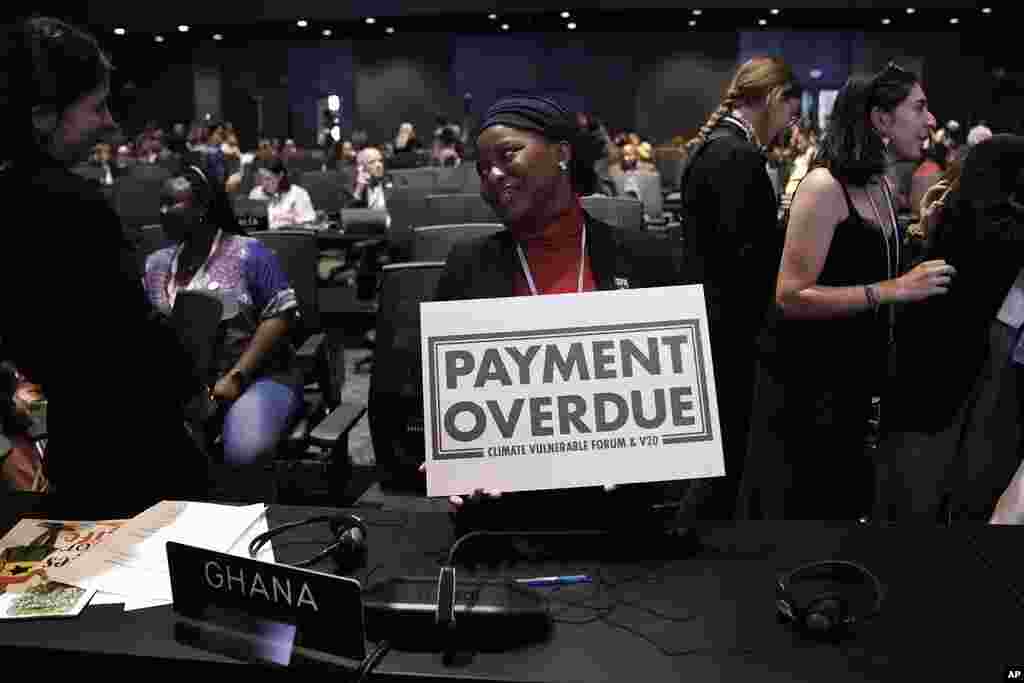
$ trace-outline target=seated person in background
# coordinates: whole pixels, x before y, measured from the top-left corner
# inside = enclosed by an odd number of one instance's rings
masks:
[[[108,143],[103,142],[95,146],[93,155],[90,160],[91,164],[99,168],[101,172],[100,180],[100,184],[106,186],[113,185],[114,179],[123,174],[123,170],[112,163],[112,146]]]
[[[439,136],[439,145],[437,155],[438,165],[442,167],[456,167],[460,165],[462,160],[461,145],[456,131],[452,126],[443,128]]]
[[[633,288],[679,285],[682,280],[667,248],[651,233],[617,229],[586,214],[578,197],[592,192],[597,182],[592,167],[600,146],[580,141],[574,118],[553,99],[534,96],[512,96],[497,101],[484,116],[477,140],[481,194],[507,228],[493,235],[454,246],[436,290],[435,301],[475,299],[613,290],[625,280]],[[630,517],[627,510],[639,513],[668,498],[671,485],[660,483],[558,490],[506,493],[477,491],[471,498],[451,497],[457,524],[465,529],[499,527],[530,528],[554,525],[563,528],[606,528]],[[585,233],[585,253],[580,252]]]
[[[422,146],[416,135],[413,123],[403,122],[400,127],[394,143],[394,154],[390,162],[391,168],[413,168],[419,165],[419,150]]]
[[[366,147],[357,154],[357,172],[353,192],[353,199],[349,204],[349,208],[365,208],[377,210],[386,210],[385,182],[383,158],[379,150],[373,147]]]
[[[282,147],[280,155],[283,161],[287,162],[299,156],[300,154],[295,141],[291,139],[287,139]]]
[[[288,335],[299,308],[296,297],[273,252],[256,239],[244,236],[236,221],[229,201],[222,189],[208,181],[204,172],[193,166],[165,182],[161,213],[165,235],[177,244],[151,254],[146,260],[144,282],[148,300],[161,313],[169,317],[178,291],[199,290],[217,297],[225,304],[215,354],[219,378],[210,392],[212,398],[228,406],[223,426],[224,462],[237,465],[258,464],[268,460],[301,406],[302,379]]]
[[[276,159],[267,166],[257,170],[259,185],[250,192],[249,199],[268,201],[268,224],[270,229],[277,229],[288,226],[312,222],[316,220],[316,214],[310,196],[306,190],[290,182],[286,165],[281,159]]]

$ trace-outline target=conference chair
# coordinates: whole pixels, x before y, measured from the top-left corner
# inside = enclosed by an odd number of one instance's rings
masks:
[[[165,235],[162,224],[155,224],[153,225],[147,225],[140,228],[138,241],[136,244],[136,252],[139,260],[140,270],[144,268],[146,260],[150,254],[175,244]]]
[[[304,410],[287,439],[286,451],[292,454],[304,452],[307,445],[314,445],[328,453],[331,465],[348,468],[348,434],[365,412],[365,406],[342,405],[341,396],[345,376],[344,347],[341,338],[324,333],[321,323],[317,291],[317,260],[319,256],[315,232],[307,230],[276,230],[254,232],[249,235],[258,239],[275,252],[279,262],[296,294],[300,311],[299,324],[293,335],[299,363],[307,380],[307,386],[316,388],[304,395]]]
[[[422,382],[422,363],[420,337],[420,303],[432,300],[445,265],[442,261],[392,263],[383,268],[380,292],[375,354],[376,358],[371,371],[369,397],[369,424],[376,462],[383,483],[389,483],[398,488],[410,487],[424,493],[425,480],[417,470],[424,457]]]
[[[437,181],[434,190],[434,194],[479,194],[481,183],[475,164],[464,162],[456,167],[446,167],[437,169]]]
[[[429,221],[428,225],[444,225],[464,223],[489,223],[498,222],[498,218],[491,207],[484,200],[479,193],[473,194],[461,193],[459,194],[435,194],[427,195],[425,199],[426,205],[425,219]]]
[[[591,195],[581,198],[581,204],[585,212],[597,219],[614,226],[627,229],[644,230],[645,226],[643,205],[641,201],[632,198],[610,197],[599,195]]]
[[[415,227],[412,254],[414,261],[444,261],[455,244],[483,236],[494,234],[504,229],[504,225],[497,223],[469,223],[465,224],[437,225]]]
[[[426,217],[427,206],[426,199],[428,192],[407,186],[400,186],[396,180],[395,184],[387,198],[387,206],[391,222],[389,230],[390,239],[389,252],[393,262],[409,260],[412,249],[414,227],[430,223]]]
[[[310,172],[320,172],[325,162],[323,159],[318,159],[306,153],[301,153],[296,156],[292,157],[285,162],[289,171],[289,175],[293,178],[304,175]]]
[[[112,206],[130,235],[143,226],[160,223],[160,198],[164,181],[157,176],[143,178],[130,174],[116,178],[112,190]]]
[[[627,184],[631,187],[635,186],[639,193],[633,198],[640,200],[643,206],[643,213],[648,222],[663,222],[663,196],[660,176],[654,173],[642,172],[632,172],[615,176],[614,180],[618,198],[625,198],[631,197],[627,192]]]
[[[304,172],[295,183],[306,190],[309,194],[315,210],[327,212],[329,216],[336,217],[352,198],[351,189],[342,185],[342,175],[336,171],[322,171],[317,170]]]
[[[438,169],[431,167],[427,168],[403,169],[398,169],[391,172],[392,179],[396,188],[406,188],[414,190],[418,190],[425,193],[433,193],[437,187],[438,177]]]
[[[217,380],[216,347],[219,326],[223,313],[223,304],[220,299],[201,290],[182,290],[177,294],[171,314],[171,324],[177,333],[180,341],[191,357],[197,381],[196,394],[187,407],[186,425],[195,442],[203,451],[211,465],[221,458],[214,454],[222,424],[215,424],[216,419],[222,419],[222,415],[215,415],[214,406],[209,400],[207,394],[208,388]],[[217,489],[223,484],[220,477],[211,476],[211,484]]]
[[[103,175],[103,171],[101,167],[91,164],[86,163],[77,165],[71,169],[73,173],[98,184],[102,184]]]
[[[685,151],[672,147],[655,148],[654,162],[660,176],[663,194],[667,194],[679,191],[681,178],[686,156]]]

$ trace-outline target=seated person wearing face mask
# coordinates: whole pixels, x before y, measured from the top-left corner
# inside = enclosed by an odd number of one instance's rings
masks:
[[[259,185],[252,190],[249,199],[268,201],[267,211],[269,228],[274,229],[316,221],[316,215],[311,198],[305,189],[290,182],[286,165],[281,159],[275,159],[267,167],[259,169]]]
[[[302,379],[288,335],[298,308],[297,298],[273,252],[258,240],[244,235],[236,222],[227,196],[219,186],[210,185],[203,170],[192,165],[166,182],[162,199],[162,222],[167,237],[177,244],[151,254],[146,261],[144,281],[148,301],[161,313],[170,316],[178,292],[195,289],[217,297],[225,305],[218,333],[219,347],[214,351],[220,377],[210,392],[213,399],[227,406],[223,428],[224,462],[237,465],[260,464],[271,458],[280,440],[301,405]]]

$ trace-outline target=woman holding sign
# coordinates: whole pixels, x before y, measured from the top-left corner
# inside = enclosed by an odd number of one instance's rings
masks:
[[[580,137],[573,116],[552,98],[520,94],[498,100],[486,113],[479,129],[477,170],[481,180],[481,194],[507,228],[501,232],[453,247],[434,299],[440,301],[572,293],[681,284],[682,278],[672,259],[667,243],[649,233],[617,229],[588,215],[581,207],[579,196],[591,193],[597,181],[592,165],[600,151]],[[641,509],[667,495],[657,485],[624,485],[611,492],[597,488],[505,494],[499,503],[495,490],[485,497],[480,490],[469,500],[456,496],[450,499],[461,523],[469,527],[548,526],[593,528],[622,517],[625,508]],[[481,497],[491,499],[476,506]],[[608,520],[597,519],[608,512]]]
[[[762,339],[748,454],[740,496],[740,516],[759,518],[857,519],[871,512],[875,468],[864,446],[874,396],[881,394],[886,375],[888,351],[894,337],[896,305],[916,302],[948,292],[955,270],[943,260],[927,261],[905,274],[893,192],[885,176],[887,154],[907,160],[917,160],[935,122],[916,76],[892,64],[873,77],[852,76],[838,95],[815,165],[797,188],[791,208],[776,291],[777,313]]]

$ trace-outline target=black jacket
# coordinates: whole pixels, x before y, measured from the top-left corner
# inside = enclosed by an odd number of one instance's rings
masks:
[[[704,283],[714,344],[719,347],[724,342],[752,342],[772,304],[784,237],[777,220],[778,205],[774,189],[766,170],[766,160],[755,146],[747,140],[737,126],[725,120],[717,129],[731,133],[714,140],[692,158],[682,196],[689,216],[684,227],[684,269],[687,274]]]
[[[479,529],[566,528],[595,528],[612,529],[636,523],[638,518],[648,514],[652,504],[680,498],[684,483],[623,485],[608,494],[598,487],[563,490],[535,491],[507,494],[498,499],[477,504],[468,503],[455,516],[458,533]],[[684,283],[666,241],[650,233],[616,228],[585,214],[588,253],[598,290],[670,286]],[[438,283],[434,301],[513,297],[516,275],[520,267],[511,231],[503,231],[458,245],[449,253],[445,270]]]
[[[86,519],[133,515],[162,498],[196,497],[206,490],[205,461],[184,430],[182,404],[199,386],[191,361],[172,330],[161,323],[145,297],[134,253],[123,237],[119,219],[93,184],[50,161],[39,160],[37,164],[14,167],[3,181],[18,200],[38,210],[30,219],[9,226],[0,237],[0,284],[6,292],[2,333],[5,354],[33,381],[41,384],[48,401],[47,471],[64,514]]]
[[[936,432],[948,427],[971,390],[988,355],[989,328],[1024,263],[1024,216],[1005,205],[985,210],[965,210],[948,213],[937,229],[936,238],[924,259],[944,259],[958,270],[947,293],[905,306],[897,316],[895,342],[890,360],[890,381],[886,397],[888,420],[891,428],[915,431]]]
[[[587,249],[598,290],[668,286],[692,281],[683,277],[672,258],[668,242],[652,233],[615,228],[584,213],[587,227]],[[504,230],[489,236],[456,245],[449,254],[445,270],[438,284],[435,300],[440,301],[506,297],[513,296],[515,279],[520,267],[515,247],[516,243],[510,231]]]

